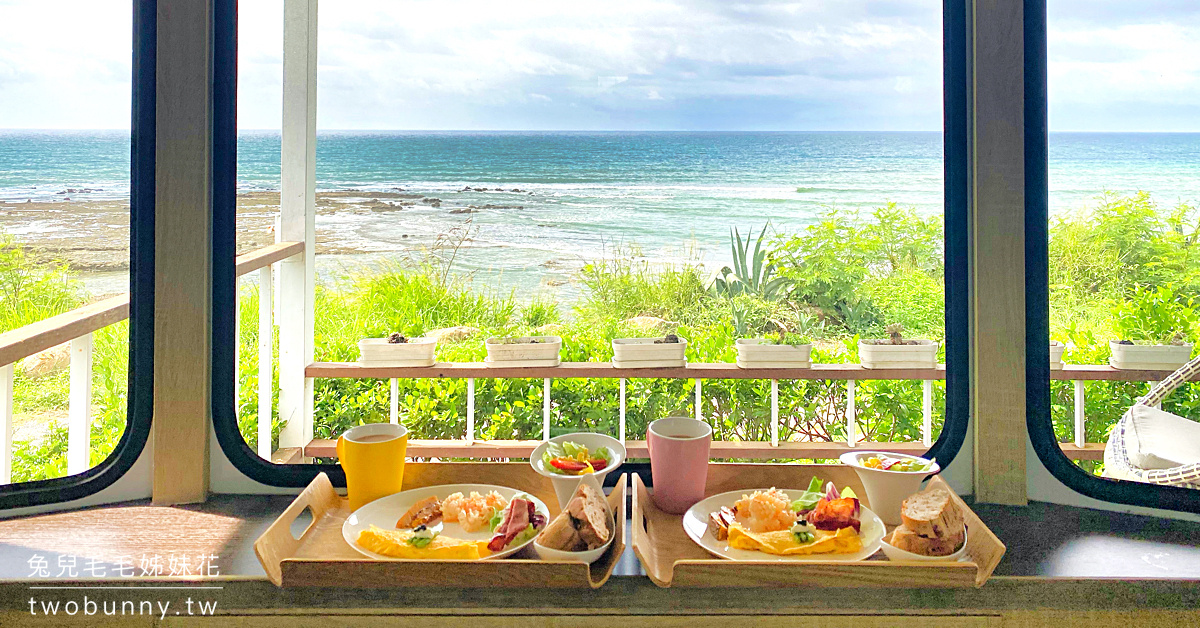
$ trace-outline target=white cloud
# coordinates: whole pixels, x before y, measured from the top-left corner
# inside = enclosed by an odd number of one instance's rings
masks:
[[[480,129],[485,128],[718,128],[934,129],[941,128],[941,0],[744,0],[575,0],[571,2],[468,0],[324,0],[320,5],[318,126],[324,128]],[[1056,0],[1050,4],[1050,82],[1052,129],[1200,129],[1200,3],[1189,0],[1147,0],[1137,3]],[[131,0],[0,1],[0,127],[127,128],[129,121]],[[244,0],[240,3],[239,76],[239,123],[242,128],[278,128],[281,108],[282,0]]]

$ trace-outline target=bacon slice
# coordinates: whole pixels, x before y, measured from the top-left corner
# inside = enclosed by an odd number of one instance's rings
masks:
[[[503,521],[496,529],[495,534],[488,544],[488,549],[494,552],[498,552],[504,549],[513,539],[530,525],[531,514],[536,515],[534,504],[529,500],[515,497],[510,503]]]

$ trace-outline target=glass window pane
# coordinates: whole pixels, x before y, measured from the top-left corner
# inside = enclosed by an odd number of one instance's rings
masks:
[[[130,236],[129,225],[131,88],[131,2],[74,2],[67,11],[58,3],[0,2],[0,23],[10,25],[0,43],[0,331],[10,331],[90,305],[109,312],[128,300]],[[128,382],[128,320],[97,326],[92,333],[23,357],[13,364],[11,438],[0,443],[11,452],[11,477],[0,468],[0,483],[50,479],[81,472],[108,457],[125,431]]]
[[[1130,469],[1128,463],[1106,464],[1105,444],[1112,455],[1117,444],[1133,447],[1134,467],[1166,464],[1163,460],[1190,451],[1200,461],[1200,430],[1195,385],[1185,384],[1162,404],[1162,409],[1177,416],[1151,416],[1149,427],[1162,427],[1170,442],[1133,442],[1118,423],[1124,413],[1157,381],[1189,359],[1196,338],[1198,274],[1194,246],[1200,221],[1200,137],[1199,133],[1200,69],[1198,41],[1200,13],[1190,4],[1169,2],[1128,3],[1055,0],[1049,3],[1048,42],[1049,65],[1050,267],[1051,338],[1063,352],[1067,372],[1052,383],[1052,416],[1059,441],[1084,445],[1084,452],[1068,448],[1081,467],[1098,475],[1140,479],[1138,468]],[[1069,372],[1078,365],[1114,366],[1101,372],[1099,381],[1073,382]],[[1122,371],[1142,370],[1130,380]]]

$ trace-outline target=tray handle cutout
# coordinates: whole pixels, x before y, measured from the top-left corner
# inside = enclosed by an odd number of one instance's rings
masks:
[[[286,558],[291,557],[315,529],[315,522],[321,519],[328,511],[337,507],[341,499],[334,489],[326,473],[320,473],[271,525],[256,542],[254,546],[255,552],[268,577],[276,586],[280,586],[282,581],[281,562]],[[305,511],[311,513],[311,521],[299,536],[293,535],[292,526]]]

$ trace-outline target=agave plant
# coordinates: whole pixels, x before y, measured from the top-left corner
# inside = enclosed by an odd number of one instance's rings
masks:
[[[766,260],[767,253],[761,246],[767,230],[765,225],[754,242],[753,252],[750,248],[754,233],[749,232],[743,243],[737,228],[731,229],[730,237],[733,267],[725,266],[714,280],[711,290],[715,295],[732,296],[744,294],[752,294],[769,301],[777,300],[783,298],[792,284],[791,280],[783,277],[774,277],[776,270],[774,265]]]

